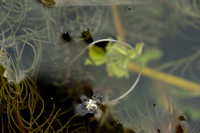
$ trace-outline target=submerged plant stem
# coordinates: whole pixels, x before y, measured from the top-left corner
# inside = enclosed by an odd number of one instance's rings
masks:
[[[117,7],[116,5],[112,5],[111,8],[113,20],[115,27],[116,30],[118,34],[122,40],[123,41],[125,41],[125,38],[123,30],[121,23],[120,18]]]
[[[162,81],[169,84],[174,85],[178,87],[180,87],[186,90],[189,90],[195,93],[196,91],[197,93],[200,89],[200,84],[198,84],[194,82],[190,81],[186,79],[181,78],[173,75],[162,72],[157,71],[153,69],[146,67],[142,67],[142,74],[148,77]],[[139,70],[139,65],[133,62],[130,62],[128,69],[131,71],[138,72]]]
[[[20,121],[20,117],[21,113],[19,112],[14,112],[14,115],[15,119],[20,131],[24,133],[26,133],[27,132],[24,126],[23,125],[21,119]],[[18,113],[19,113],[19,114],[18,115]]]

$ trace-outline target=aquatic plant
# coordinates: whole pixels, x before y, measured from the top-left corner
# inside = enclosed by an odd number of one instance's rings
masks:
[[[28,79],[23,82],[19,84],[9,83],[7,83],[6,88],[2,88],[5,84],[1,87],[1,104],[0,102],[1,108],[0,113],[1,119],[0,126],[2,130],[2,132],[14,132],[18,131],[23,132],[53,132],[58,131],[58,132],[62,131],[69,126],[69,124],[70,120],[74,118],[76,116],[74,116],[63,124],[61,124],[60,119],[60,117],[70,111],[70,109],[61,112],[61,109],[56,109],[55,105],[52,105],[50,113],[46,108],[47,108],[45,102],[36,89],[37,89],[34,83],[34,82],[29,79]]]
[[[21,0],[19,1],[7,0],[5,1],[1,1],[0,6],[0,26],[1,30],[0,37],[0,67],[1,71],[0,75],[1,79],[0,88],[1,86],[0,93],[0,101],[1,109],[0,107],[1,122],[1,126],[2,132],[14,132],[18,131],[24,132],[30,128],[29,130],[32,130],[32,126],[39,125],[34,122],[40,117],[36,117],[31,113],[35,112],[36,107],[41,98],[39,95],[38,89],[35,84],[34,80],[36,79],[41,57],[41,37],[35,27],[33,27],[33,23],[23,23],[27,18],[28,11],[29,11],[28,7],[30,6],[28,1]],[[27,117],[28,116],[22,116],[24,110],[28,110],[30,116],[29,123]],[[27,28],[28,25],[32,27]]]
[[[3,48],[1,52],[0,65],[0,77],[1,81],[0,83],[1,87],[0,92],[0,106],[1,104],[0,113],[1,119],[0,126],[3,132],[18,132],[16,131],[25,132],[56,132],[54,131],[60,132],[67,129],[69,125],[69,122],[76,116],[73,116],[64,122],[60,122],[62,116],[69,112],[71,109],[61,111],[61,108],[57,109],[53,103],[51,106],[51,110],[49,113],[47,103],[43,99],[40,94],[38,88],[33,80],[29,78],[26,74],[34,70],[30,66],[26,69],[21,69],[18,58],[22,56],[17,57],[13,56],[9,56],[8,52]],[[23,54],[21,51],[19,55]],[[21,50],[24,51],[23,47]],[[36,65],[38,64],[33,64]]]
[[[20,82],[11,81],[6,77],[4,75],[6,68],[3,68],[5,67],[1,65],[0,67],[1,71],[1,84],[0,82],[1,87],[0,94],[1,92],[0,99],[1,99],[0,102],[1,107],[0,110],[1,115],[5,114],[3,113],[7,114],[8,124],[7,126],[9,130],[13,130],[13,126],[11,121],[15,119],[14,123],[18,126],[19,126],[19,130],[21,127],[20,128],[21,123],[19,122],[18,121],[18,114],[20,117],[20,111],[27,108],[34,109],[38,100],[37,92],[36,87],[34,83],[31,79],[25,78],[20,80]],[[3,124],[4,119],[2,116],[2,123],[0,123]],[[2,125],[2,131],[4,128],[4,126]],[[12,116],[15,115],[15,118]]]
[[[39,98],[38,95],[38,91],[36,86],[32,79],[28,78],[26,74],[33,72],[35,73],[34,69],[38,68],[37,67],[33,66],[38,64],[38,60],[36,52],[36,50],[32,47],[35,54],[33,61],[34,64],[31,64],[24,69],[21,65],[22,61],[24,61],[22,57],[24,50],[25,45],[31,45],[25,40],[26,41],[22,44],[22,48],[19,51],[19,47],[20,43],[17,45],[7,45],[9,41],[7,38],[4,38],[4,33],[3,31],[2,36],[1,52],[0,59],[0,67],[1,71],[0,75],[1,81],[0,86],[1,84],[0,94],[1,92],[0,99],[0,104],[1,106],[0,111],[2,118],[1,116],[1,121],[2,127],[1,125],[2,132],[4,132],[8,130],[9,132],[13,132],[17,129],[23,132],[24,130],[24,126],[22,121],[21,123],[21,111],[25,109],[29,109],[33,111],[35,108],[37,104]],[[15,50],[12,53],[11,50]],[[25,64],[28,65],[28,62]],[[17,43],[18,41],[14,42]]]
[[[120,78],[124,77],[127,78],[129,77],[128,66],[131,60],[133,60],[138,57],[134,54],[134,51],[131,50],[133,49],[128,49],[123,45],[118,44],[117,42],[112,44],[110,43],[112,42],[105,42],[103,49],[102,47],[100,46],[104,44],[98,44],[98,41],[94,46],[90,47],[89,53],[89,57],[86,59],[85,64],[86,65],[91,65],[100,66],[106,64],[106,69],[110,77],[115,77]],[[136,50],[139,55],[141,54],[144,43],[140,43],[136,44]],[[118,38],[119,41],[122,41],[120,40],[122,39]]]
[[[20,26],[22,21],[25,17],[27,12],[28,6],[28,1],[21,0],[17,1],[13,0],[9,0],[5,1],[0,1],[0,10],[1,14],[0,15],[0,31],[4,31],[5,36],[7,37],[13,33],[15,33],[19,30],[19,26]],[[0,37],[2,37],[2,33],[0,33]]]
[[[199,24],[200,14],[200,10],[199,6],[200,4],[198,0],[190,0],[192,1],[186,0],[179,0],[175,2],[172,2],[172,4],[175,9],[176,10],[184,15],[188,17],[189,18],[184,17],[186,18],[184,22],[190,26],[196,29],[199,29]]]

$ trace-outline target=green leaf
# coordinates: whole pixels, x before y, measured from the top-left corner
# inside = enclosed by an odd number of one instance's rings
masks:
[[[131,50],[133,52],[130,52],[130,59],[134,59],[138,57],[137,56],[135,52],[136,51],[138,55],[141,55],[144,45],[144,42],[143,42],[136,44],[135,51]]]
[[[162,57],[163,53],[161,49],[157,48],[152,48],[154,49],[150,49],[144,52],[140,58],[141,58],[142,64],[144,66],[146,66],[150,61],[160,59]]]
[[[87,58],[85,62],[85,65],[94,65],[94,63],[91,59]]]
[[[128,66],[131,59],[133,59],[137,58],[135,51],[134,51],[130,48],[120,43],[112,43],[114,44],[109,43],[108,44],[105,49],[103,49],[97,46],[93,45],[89,50],[89,59],[88,57],[85,61],[85,65],[92,65],[99,66],[105,64],[106,64],[106,69],[108,73],[109,76],[114,77],[120,78],[124,77],[127,78],[129,77],[129,73]],[[142,43],[137,44],[135,49],[140,56],[141,53],[144,45],[143,41]],[[118,36],[118,40],[120,41],[121,40]]]
[[[111,45],[107,48],[107,71],[109,75],[109,76],[114,77],[120,78],[124,77],[128,78],[129,76],[128,65],[130,61],[130,57],[129,56],[131,50],[132,52],[132,49],[128,48],[128,47],[118,43],[115,43]]]
[[[109,76],[114,77],[114,76],[118,78],[120,78],[124,77],[128,78],[129,74],[128,76],[128,72],[127,69],[124,69],[115,63],[113,62],[109,62],[111,63],[107,63],[107,69]]]
[[[94,65],[98,66],[102,65],[106,63],[106,54],[105,50],[97,46],[93,45],[89,50],[89,59],[86,59],[85,64],[86,65],[90,65],[94,64]]]

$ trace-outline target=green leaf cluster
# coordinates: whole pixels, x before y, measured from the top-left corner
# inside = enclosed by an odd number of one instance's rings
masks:
[[[128,66],[130,61],[136,58],[137,58],[137,56],[135,52],[130,48],[122,44],[118,43],[114,43],[112,44],[109,42],[104,49],[95,45],[91,46],[89,50],[89,57],[86,59],[85,64],[86,65],[96,65],[94,66],[106,65],[106,69],[108,73],[109,76],[114,77],[121,78],[123,77],[128,78],[129,76]],[[139,55],[141,54],[144,44],[143,42],[136,45],[135,49]],[[117,39],[120,40],[120,38]]]

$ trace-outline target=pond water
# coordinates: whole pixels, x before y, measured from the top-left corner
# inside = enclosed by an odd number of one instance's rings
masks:
[[[200,132],[200,82],[200,65],[199,61],[200,53],[200,2],[197,0],[178,0],[170,2],[166,0],[126,0],[122,2],[118,0],[99,1],[77,0],[70,1],[48,0],[44,0],[32,2],[27,0],[2,0],[0,3],[0,38],[1,54],[0,61],[6,72],[1,72],[2,78],[7,80],[1,82],[1,99],[6,99],[7,93],[11,94],[12,107],[8,108],[4,100],[0,100],[2,107],[0,110],[2,118],[1,125],[3,132],[17,130],[24,132],[44,131],[55,132],[122,132],[151,133],[155,132],[176,133],[188,132],[195,133]],[[27,77],[32,81],[24,91],[23,85],[17,87],[4,87],[8,84],[20,85]],[[29,96],[34,95],[32,104]],[[12,118],[11,122],[5,120],[7,117]],[[19,90],[21,95],[16,99]],[[17,101],[24,98],[22,103]],[[24,102],[32,106],[25,106]],[[17,104],[13,105],[13,99]],[[107,40],[98,41],[102,38]],[[28,113],[30,117],[24,116]]]

